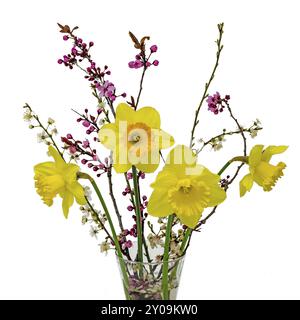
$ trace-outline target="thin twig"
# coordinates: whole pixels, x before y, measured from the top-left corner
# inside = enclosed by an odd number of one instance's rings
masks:
[[[96,122],[94,122],[89,119],[83,114],[80,113],[72,108],[71,109],[72,111],[81,117],[85,119],[84,120],[88,121],[90,124],[96,127],[97,132],[100,130]]]
[[[85,197],[86,201],[93,213],[92,217],[94,220],[94,221],[98,223],[105,232],[106,233],[108,238],[113,242],[114,242],[113,238],[112,237],[108,231],[105,226],[102,222],[98,215],[98,214],[93,207],[87,197]]]
[[[208,81],[205,85],[205,88],[201,99],[198,107],[195,113],[195,116],[193,125],[191,133],[190,144],[191,149],[194,145],[194,137],[195,129],[199,121],[198,119],[199,113],[204,101],[207,98],[208,94],[208,90],[211,83],[214,77],[217,67],[218,67],[220,55],[223,48],[223,45],[221,44],[223,32],[224,23],[220,23],[219,25],[218,23],[219,36],[217,40],[216,41],[217,45],[217,49],[216,60],[213,70],[210,77]]]
[[[33,112],[33,118],[37,121],[39,125],[44,131],[50,139],[63,160],[65,161],[63,154],[58,147],[54,139],[53,138],[52,134],[49,133],[47,129],[48,128],[45,128],[39,119],[39,117],[35,114],[30,106],[26,103],[24,107],[24,108],[28,108],[28,109],[32,114]]]
[[[109,194],[111,198],[114,207],[115,213],[116,213],[120,228],[123,233],[124,230],[123,224],[122,222],[122,218],[119,211],[116,200],[114,194],[113,190],[112,173],[112,164],[110,164],[109,168],[108,166],[107,174],[109,186]]]
[[[140,85],[138,94],[135,105],[135,109],[136,111],[140,98],[143,88],[143,84],[145,73],[147,69],[147,67],[145,63],[144,64],[142,75],[140,81]]]
[[[236,117],[233,115],[232,110],[229,105],[228,102],[225,102],[227,106],[227,108],[229,112],[232,119],[234,120],[238,127],[240,131],[240,133],[243,139],[243,143],[244,147],[243,152],[245,157],[247,154],[247,144],[246,139],[243,128],[242,127]]]
[[[204,142],[203,143],[203,144],[199,151],[197,151],[197,154],[199,154],[206,146],[210,144],[215,140],[228,135],[240,134],[241,132],[241,130],[236,130],[238,131],[234,131],[224,132],[221,134],[215,136]],[[251,133],[251,131],[254,126],[252,125],[251,127],[247,128],[248,129],[242,128],[243,133],[244,132],[248,132]],[[264,128],[260,127],[258,127],[254,130],[261,130]]]
[[[116,115],[112,101],[107,97],[105,97],[105,99],[107,102],[114,117],[116,117]],[[85,73],[88,74],[88,72],[77,63],[76,62],[76,66]],[[96,76],[95,78],[97,78],[103,86],[104,82],[103,79],[100,77]],[[89,62],[91,62],[90,59]]]

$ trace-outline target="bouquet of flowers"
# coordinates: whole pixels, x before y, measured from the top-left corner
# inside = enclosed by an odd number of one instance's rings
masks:
[[[193,234],[198,231],[216,211],[218,207],[226,198],[227,191],[244,166],[248,172],[238,183],[241,197],[251,190],[254,182],[265,191],[270,191],[283,174],[285,163],[280,162],[276,165],[270,163],[272,156],[284,152],[288,146],[271,146],[255,145],[249,152],[247,144],[248,136],[254,138],[262,128],[259,120],[255,120],[247,127],[241,126],[230,105],[230,95],[222,95],[218,92],[210,95],[209,91],[217,69],[223,48],[222,39],[225,24],[221,23],[218,26],[217,50],[215,63],[196,110],[188,145],[175,145],[175,138],[161,128],[160,113],[153,107],[140,107],[139,103],[143,88],[144,77],[149,69],[158,67],[159,61],[155,58],[158,48],[155,44],[148,46],[151,37],[145,36],[139,40],[132,32],[128,33],[136,51],[135,59],[128,63],[129,69],[140,69],[140,77],[137,97],[118,90],[110,79],[111,73],[109,66],[100,67],[93,59],[91,53],[94,43],[85,41],[75,34],[78,27],[71,28],[67,25],[58,24],[64,41],[71,44],[70,52],[58,60],[58,64],[71,69],[79,69],[83,74],[98,105],[92,113],[87,109],[82,111],[72,110],[77,116],[77,123],[84,128],[85,136],[79,139],[70,133],[60,138],[61,145],[56,139],[58,132],[51,117],[45,124],[27,103],[25,107],[24,119],[30,122],[29,129],[39,129],[38,140],[48,145],[48,154],[52,160],[34,165],[34,176],[36,191],[46,205],[50,207],[57,196],[61,198],[63,215],[68,219],[69,209],[76,201],[82,213],[82,224],[90,224],[90,234],[96,237],[102,235],[100,246],[101,252],[114,251],[119,265],[126,298],[133,300],[144,299],[149,300],[176,299],[183,262]],[[243,148],[242,154],[235,154],[216,172],[212,172],[197,161],[198,156],[207,146],[216,151],[222,148],[225,137],[240,135]],[[201,109],[211,112],[216,116],[226,112],[233,122],[235,129],[225,130],[206,140],[195,138]],[[142,191],[142,181],[148,173],[154,172],[161,168],[151,186],[153,190],[149,197]],[[122,196],[115,193],[113,181],[116,177],[124,186]],[[232,176],[226,175],[225,171],[234,162],[239,163]],[[132,219],[131,225],[125,225],[124,210]],[[103,193],[103,184],[108,184],[109,191],[107,195]],[[91,197],[96,197],[99,205],[95,205]],[[167,154],[162,153],[164,149],[169,149]],[[83,186],[85,179],[88,186]]]

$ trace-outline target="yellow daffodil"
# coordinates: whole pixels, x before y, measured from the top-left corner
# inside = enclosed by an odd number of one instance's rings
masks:
[[[253,185],[253,182],[256,182],[259,186],[263,187],[263,191],[271,191],[275,184],[280,177],[283,176],[283,170],[286,166],[286,164],[280,161],[276,166],[269,163],[273,155],[283,153],[289,147],[285,146],[268,146],[265,150],[263,145],[255,145],[252,149],[248,158],[249,169],[250,173],[243,177],[243,178],[240,182],[240,195],[241,197],[245,195],[246,191],[250,191]]]
[[[154,172],[159,165],[160,157],[159,153],[160,149],[168,148],[174,144],[174,139],[167,133],[160,129],[160,115],[153,107],[144,107],[136,111],[131,107],[124,103],[120,103],[116,110],[116,118],[115,123],[110,123],[103,125],[99,132],[99,137],[100,141],[104,146],[113,151],[113,165],[117,173],[122,173],[128,171],[133,164],[140,170],[144,172]]]
[[[45,162],[38,164],[34,167],[35,177],[34,175],[36,191],[41,197],[45,204],[49,206],[53,205],[53,200],[58,194],[63,199],[62,204],[63,212],[65,217],[68,218],[69,209],[73,203],[75,198],[78,204],[83,205],[87,202],[86,201],[83,187],[77,182],[77,173],[80,169],[77,165],[66,163],[61,157],[57,150],[53,147],[49,145],[49,154],[54,158],[55,162]]]
[[[182,145],[178,145],[170,152],[164,168],[157,176],[156,181],[151,185],[154,189],[150,198],[147,208],[150,215],[158,217],[164,217],[169,215],[175,213],[182,223],[191,228],[195,227],[201,217],[203,210],[207,207],[212,207],[219,204],[224,201],[226,197],[226,193],[219,185],[220,177],[216,174],[214,174],[204,167],[196,163],[197,159],[192,150],[187,147]]]

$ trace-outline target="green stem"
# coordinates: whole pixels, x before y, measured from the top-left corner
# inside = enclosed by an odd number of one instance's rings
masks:
[[[137,257],[137,261],[139,262],[143,262],[143,246],[142,229],[141,220],[140,197],[138,183],[138,179],[137,170],[135,166],[132,166],[132,170],[134,186],[135,205],[137,230],[138,251]]]
[[[163,261],[162,282],[163,300],[168,300],[169,298],[168,281],[168,271],[169,251],[170,245],[171,231],[174,218],[173,214],[169,216],[166,229],[166,233],[164,250]]]
[[[189,227],[186,231],[183,239],[182,242],[180,249],[180,250],[183,254],[185,251],[185,247],[193,230],[190,228]]]
[[[99,189],[97,185],[92,177],[85,173],[78,173],[78,178],[84,179],[88,179],[92,185],[100,201],[104,211],[111,230],[112,236],[120,263],[121,271],[122,271],[125,290],[125,292],[127,299],[129,298],[127,290],[129,282],[128,277],[126,272],[126,268],[121,249],[115,229],[112,220],[105,202]]]
[[[230,160],[219,170],[218,175],[220,175],[228,168],[230,164],[236,161],[239,161],[244,163],[248,163],[248,157],[246,156],[239,156],[235,157]]]

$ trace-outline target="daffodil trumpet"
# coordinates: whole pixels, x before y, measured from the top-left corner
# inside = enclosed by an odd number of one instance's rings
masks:
[[[35,185],[38,194],[39,194],[46,205],[52,206],[54,198],[58,195],[63,199],[62,204],[63,213],[66,218],[68,217],[70,207],[74,204],[74,197],[79,205],[85,205],[86,201],[83,187],[77,182],[77,174],[81,168],[75,164],[66,163],[61,156],[61,155],[51,144],[48,149],[49,155],[53,157],[54,161],[52,163],[51,161],[40,163],[34,166],[34,173]]]
[[[108,123],[102,126],[98,134],[100,142],[113,153],[113,167],[117,173],[122,173],[126,172],[133,166],[142,171],[148,173],[154,172],[158,168],[160,160],[160,150],[171,147],[174,143],[174,138],[160,128],[161,125],[160,116],[156,109],[149,107],[143,107],[136,111],[132,107],[125,103],[120,103],[116,109],[116,114],[115,123]]]
[[[163,169],[157,176],[155,182],[150,185],[154,189],[150,197],[147,208],[149,214],[158,217],[165,217],[174,213],[184,225],[190,228],[194,228],[200,219],[205,208],[214,206],[224,201],[226,197],[226,192],[220,187],[219,183],[220,177],[210,171],[204,166],[197,164],[197,158],[193,150],[183,145],[178,145],[170,152],[167,158],[166,163]]]

